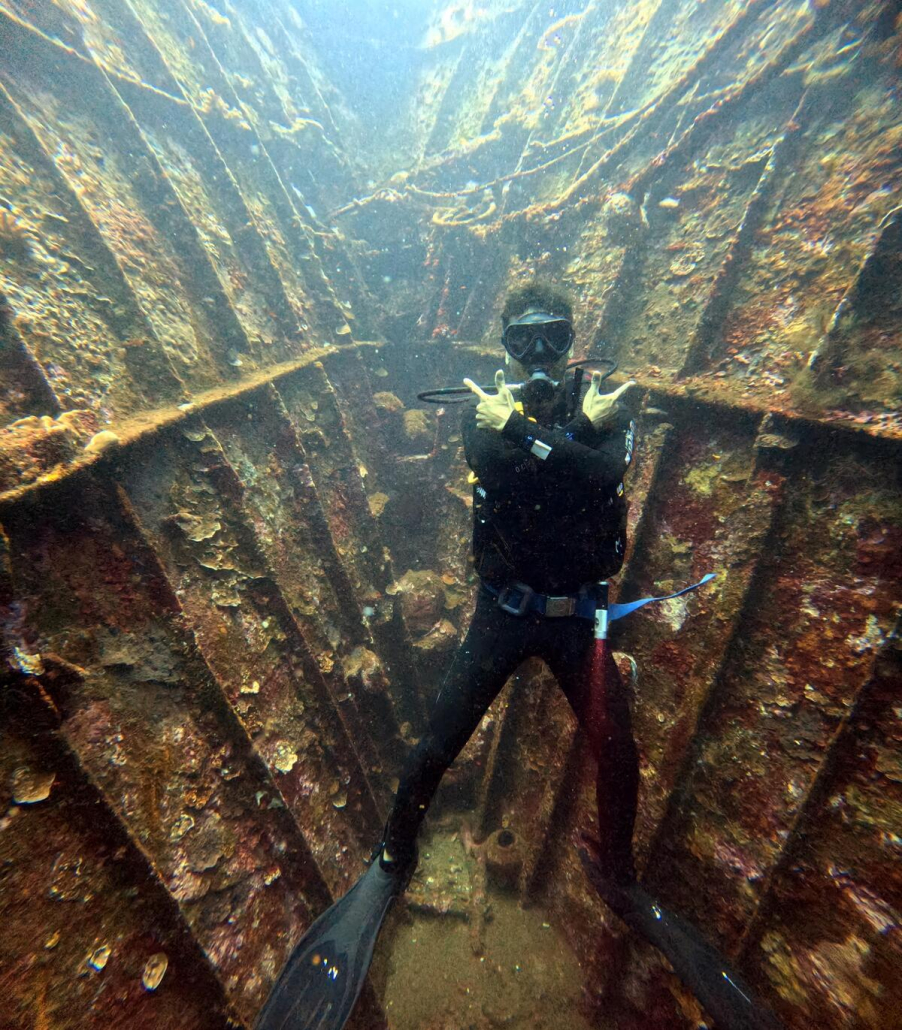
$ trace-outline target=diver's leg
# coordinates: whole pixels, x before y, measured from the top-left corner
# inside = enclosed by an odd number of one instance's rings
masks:
[[[416,836],[442,775],[467,742],[484,714],[507,680],[528,652],[534,618],[514,616],[500,610],[492,599],[480,591],[475,612],[466,637],[456,653],[431,713],[427,730],[408,759],[387,825],[382,854],[383,865],[394,861],[407,865],[414,852]]]
[[[603,651],[603,676],[590,675],[590,663],[596,643],[591,621],[571,619],[566,627],[549,639],[543,655],[567,698],[589,740],[597,765],[596,794],[601,842],[597,861],[608,877],[623,884],[635,878],[632,850],[632,838],[636,814],[639,776],[638,753],[633,734],[627,690],[608,648]]]
[[[589,737],[599,767],[596,784],[600,842],[585,839],[580,854],[589,878],[602,898],[615,913],[666,956],[677,973],[723,1030],[781,1030],[780,1022],[739,975],[693,926],[659,904],[635,879],[631,845],[638,790],[638,754],[632,731],[627,691],[608,647],[604,648],[602,675],[588,674],[596,645],[589,624],[588,632],[563,632],[546,645],[545,657]]]
[[[380,849],[380,861],[373,861],[354,886],[315,921],[293,950],[257,1020],[256,1030],[285,1030],[318,1027],[324,1030],[342,1030],[363,985],[382,923],[395,898],[404,890],[415,863],[415,835],[443,772],[468,740],[480,718],[529,647],[529,618],[519,618],[500,611],[488,597],[481,596],[469,631],[455,658],[435,705],[428,729],[409,760]]]

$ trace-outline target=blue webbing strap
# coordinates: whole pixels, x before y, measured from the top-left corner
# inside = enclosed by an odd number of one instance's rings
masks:
[[[650,603],[662,601],[675,598],[694,590],[710,581],[716,577],[717,573],[709,573],[696,583],[674,593],[658,597],[648,597],[628,603],[610,605],[608,611],[608,621],[614,621],[623,617]]]

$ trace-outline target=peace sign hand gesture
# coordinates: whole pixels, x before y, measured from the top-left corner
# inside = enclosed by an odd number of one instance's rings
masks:
[[[506,424],[510,416],[515,410],[515,404],[513,396],[510,390],[505,384],[504,374],[502,370],[498,370],[495,374],[495,385],[498,392],[495,396],[489,395],[471,379],[467,378],[463,380],[464,384],[480,398],[476,411],[476,422],[478,428],[489,428],[501,431]]]
[[[582,404],[582,410],[592,422],[593,426],[597,429],[612,421],[620,411],[619,399],[625,391],[636,385],[635,381],[629,381],[608,394],[600,394],[599,389],[602,379],[602,373],[595,370],[592,374],[591,384]]]

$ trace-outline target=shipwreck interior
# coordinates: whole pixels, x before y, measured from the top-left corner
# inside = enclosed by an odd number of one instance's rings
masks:
[[[616,359],[615,384],[631,378],[639,447],[629,478],[630,543],[617,597],[667,593],[717,571],[709,586],[624,620],[614,644],[631,679],[642,776],[635,849],[644,880],[724,951],[791,1029],[866,1030],[902,1028],[902,782],[899,603],[902,562],[902,12],[883,0],[397,0],[0,0],[0,594],[3,659],[0,731],[0,1025],[6,1030],[250,1028],[292,944],[316,915],[353,883],[381,830],[399,774],[472,612],[477,581],[469,561],[471,499],[456,407],[420,404],[417,391],[492,377],[500,358],[498,310],[505,291],[541,275],[576,295],[577,356]],[[644,1030],[711,1025],[660,955],[622,925],[588,885],[573,842],[579,830],[597,834],[592,758],[561,693],[542,663],[530,662],[511,680],[446,778],[426,823],[419,871],[379,945],[375,968],[350,1027],[371,1030],[593,1027]]]

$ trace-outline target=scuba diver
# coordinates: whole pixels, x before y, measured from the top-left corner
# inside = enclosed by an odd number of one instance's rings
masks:
[[[620,571],[625,553],[627,507],[623,479],[633,457],[635,426],[620,402],[632,381],[607,394],[601,390],[605,374],[593,370],[588,391],[581,390],[582,367],[568,380],[569,357],[574,341],[572,307],[566,292],[538,281],[508,294],[501,315],[507,366],[520,385],[508,386],[500,369],[492,389],[465,378],[466,387],[425,393],[422,398],[470,391],[477,399],[463,410],[462,435],[474,489],[473,559],[481,581],[474,615],[431,711],[428,728],[409,757],[382,838],[374,850],[370,866],[348,893],[317,919],[293,951],[258,1019],[256,1030],[340,1030],[348,1019],[364,982],[381,925],[395,898],[405,890],[417,863],[416,836],[443,775],[468,740],[508,679],[528,657],[545,660],[588,736],[597,764],[596,793],[601,841],[584,840],[581,856],[591,882],[615,913],[661,950],[724,1030],[780,1027],[778,1022],[754,1000],[751,991],[691,927],[664,910],[637,883],[631,850],[640,775],[627,694],[608,650],[604,652],[606,688],[598,692],[586,672],[596,641],[597,611],[607,612],[607,579]],[[618,607],[631,610],[648,600]]]

